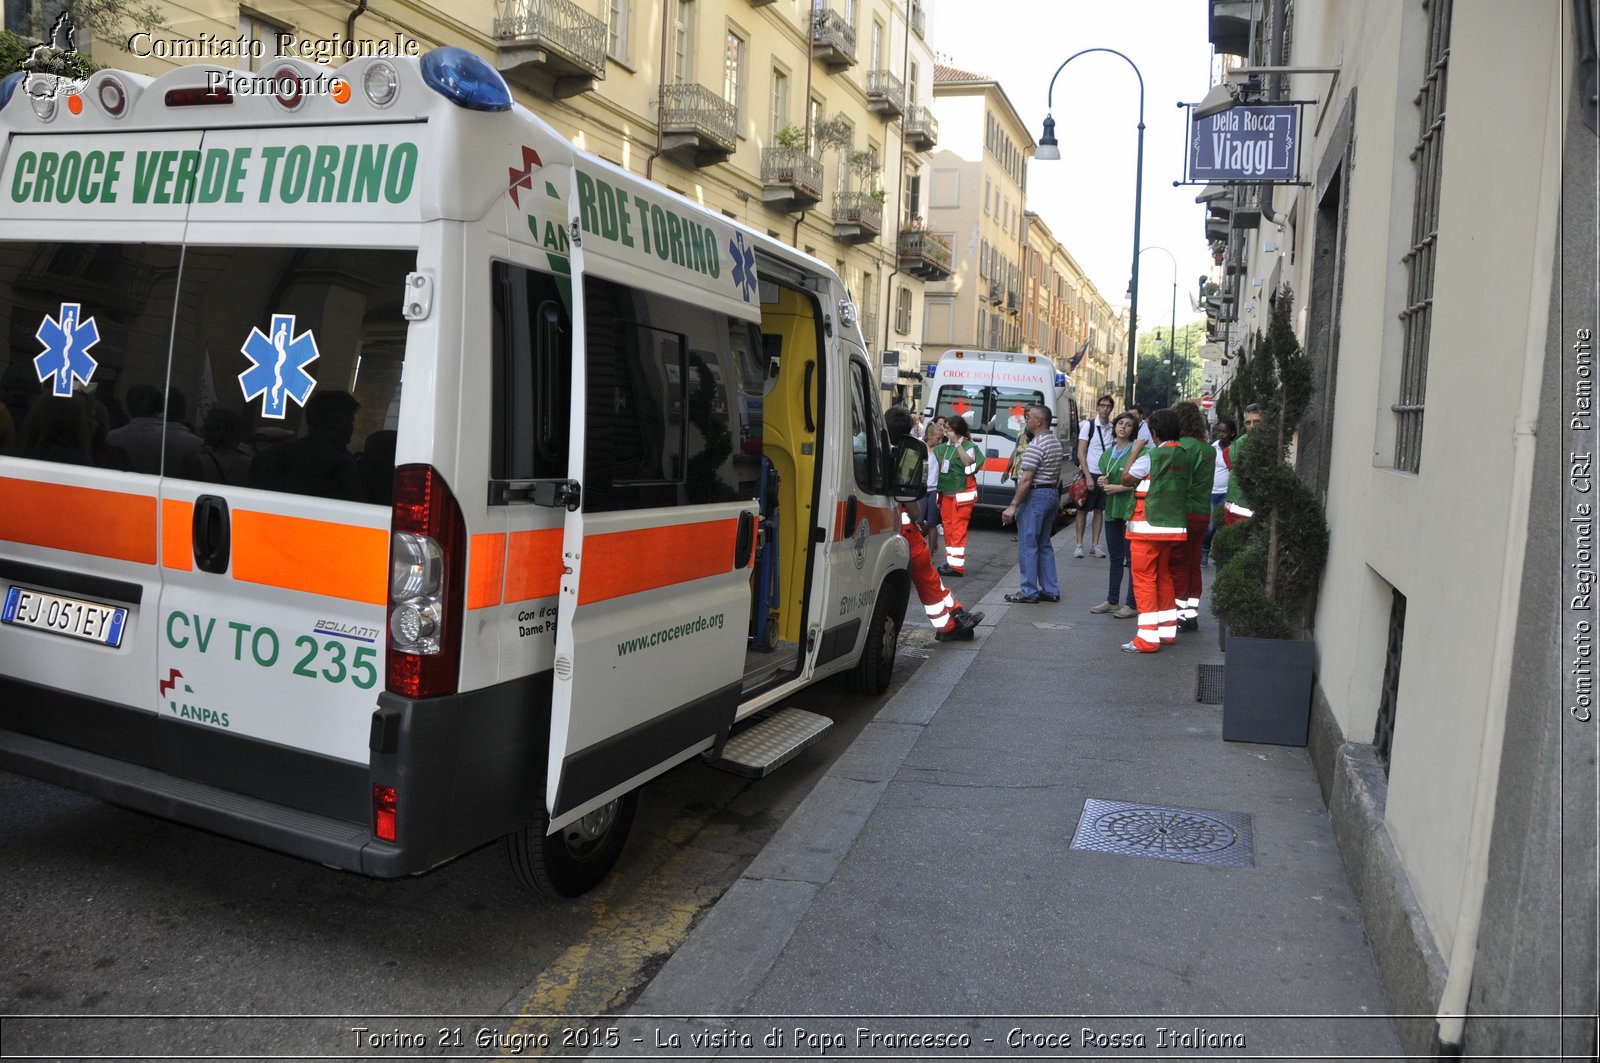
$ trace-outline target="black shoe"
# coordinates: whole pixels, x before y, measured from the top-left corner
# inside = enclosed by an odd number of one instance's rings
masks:
[[[938,573],[944,576],[963,577],[964,571],[954,569],[947,565],[940,565],[937,569]]]
[[[1199,630],[1199,624],[1197,619],[1192,618],[1181,621],[1177,626],[1178,632],[1195,632]]]
[[[1004,597],[1005,601],[1015,604],[1037,604],[1041,599],[1037,596],[1026,596],[1019,593],[1007,593]]]
[[[939,642],[953,641],[957,640],[968,641],[974,638],[975,629],[983,617],[983,613],[970,613],[964,610],[957,610],[954,616],[954,624],[949,630],[936,632],[935,639]]]
[[[1059,595],[1052,595],[1041,593],[1038,599],[1043,602],[1054,603],[1059,602],[1061,599]]]

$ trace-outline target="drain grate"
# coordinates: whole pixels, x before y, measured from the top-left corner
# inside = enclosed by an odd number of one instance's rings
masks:
[[[1223,701],[1225,665],[1199,664],[1198,669],[1196,701],[1203,704],[1220,705]]]
[[[1251,820],[1248,814],[1223,811],[1181,809],[1090,799],[1086,803],[1071,845],[1071,849],[1234,867],[1254,867]]]

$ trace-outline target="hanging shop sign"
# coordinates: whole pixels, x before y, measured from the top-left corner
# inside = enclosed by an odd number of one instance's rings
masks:
[[[1212,116],[1196,119],[1191,113],[1188,158],[1188,181],[1259,182],[1290,182],[1298,179],[1300,104],[1242,104]]]

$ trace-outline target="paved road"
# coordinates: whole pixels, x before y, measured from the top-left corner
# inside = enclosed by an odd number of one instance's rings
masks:
[[[534,899],[515,886],[495,845],[417,878],[384,883],[343,873],[101,803],[81,795],[0,771],[0,943],[0,1015],[66,1015],[74,1018],[33,1023],[5,1020],[5,1053],[333,1054],[378,1047],[360,1041],[395,1029],[452,1045],[457,1026],[466,1052],[479,1028],[558,1038],[570,1022],[504,1016],[601,1015],[625,1005],[686,937],[694,920],[724,892],[876,711],[936,646],[913,601],[894,686],[881,699],[850,695],[839,680],[821,683],[790,703],[834,717],[837,725],[827,738],[768,779],[751,782],[692,761],[647,786],[631,839],[615,875],[588,896],[559,904]],[[952,584],[963,599],[976,602],[1015,561],[1008,531],[980,525],[972,535],[972,574]],[[170,1015],[327,1015],[324,1019],[153,1022],[106,1017]]]

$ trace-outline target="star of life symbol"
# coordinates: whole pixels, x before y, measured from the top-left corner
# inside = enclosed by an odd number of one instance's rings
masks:
[[[72,382],[74,378],[87,386],[97,366],[97,361],[86,352],[100,341],[94,317],[81,318],[81,304],[61,303],[57,318],[46,316],[36,332],[36,337],[45,350],[33,360],[40,384],[53,378],[52,395],[68,398],[72,393]]]
[[[306,372],[306,367],[320,356],[314,337],[310,330],[294,335],[295,314],[273,314],[268,336],[255,326],[240,351],[252,361],[251,367],[239,375],[245,402],[264,395],[263,416],[276,419],[284,419],[289,397],[303,408],[316,385],[316,380]]]
[[[753,249],[745,245],[742,233],[737,233],[734,240],[730,240],[728,248],[734,262],[732,276],[735,285],[739,287],[744,301],[748,303],[757,287],[756,263]]]

